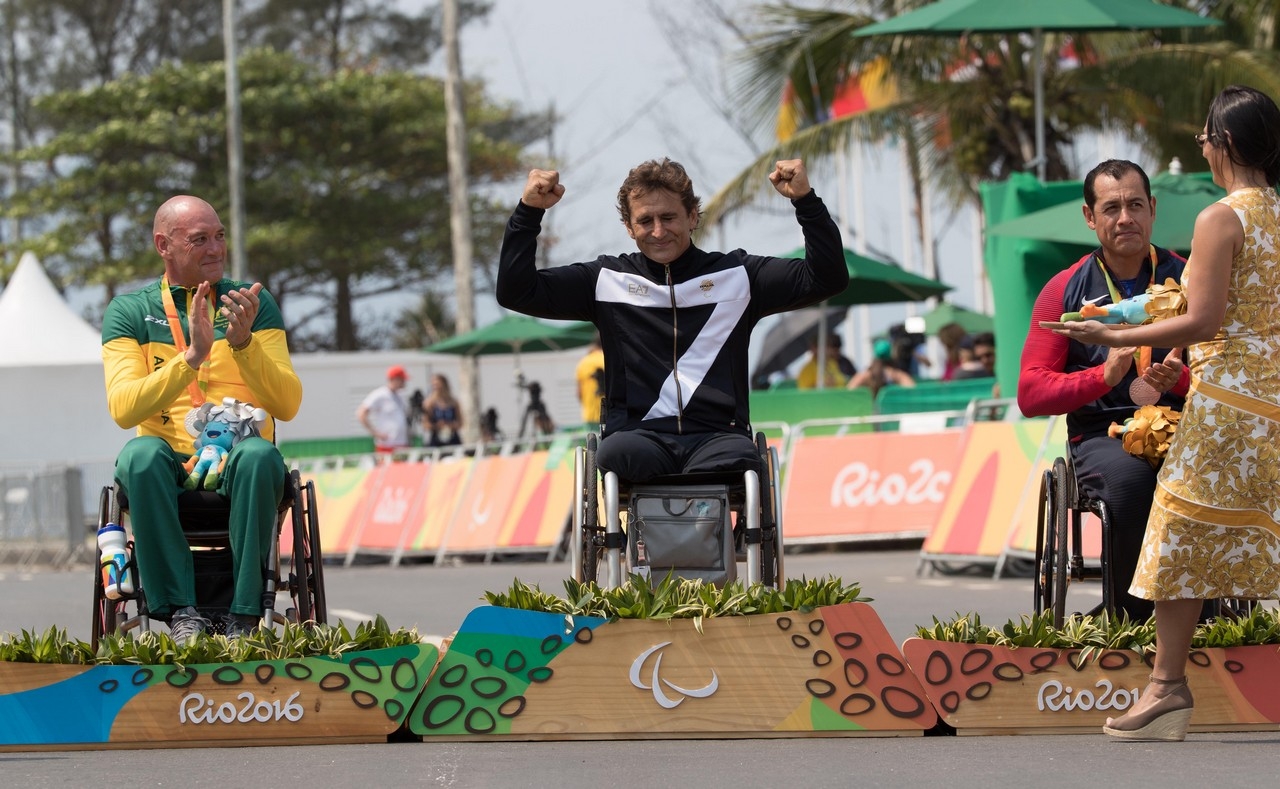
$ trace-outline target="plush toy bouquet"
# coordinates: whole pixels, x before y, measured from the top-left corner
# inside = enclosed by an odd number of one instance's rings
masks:
[[[1145,292],[1112,304],[1102,305],[1084,304],[1079,312],[1066,313],[1061,316],[1062,322],[1088,320],[1095,320],[1109,324],[1139,325],[1184,313],[1186,309],[1186,299],[1178,282],[1168,277],[1164,283],[1152,283]],[[1161,394],[1139,377],[1133,381],[1130,387],[1130,397],[1137,406],[1154,405],[1159,399]],[[1152,364],[1152,348],[1145,346],[1138,349],[1136,356],[1137,373],[1141,377]]]
[[[1164,283],[1152,283],[1145,292],[1113,304],[1097,305],[1090,303],[1083,305],[1079,312],[1065,313],[1060,317],[1063,322],[1071,321],[1094,320],[1110,324],[1140,325],[1156,320],[1181,314],[1186,311],[1186,299],[1178,282],[1168,277]]]
[[[1153,468],[1158,468],[1168,451],[1172,437],[1176,430],[1181,413],[1169,407],[1157,405],[1145,405],[1138,408],[1133,417],[1126,419],[1123,425],[1113,422],[1108,431],[1109,436],[1121,439],[1125,450],[1130,454],[1146,459]]]
[[[258,435],[268,416],[264,409],[227,397],[220,406],[207,402],[189,412],[186,421],[187,432],[195,438],[194,445],[196,452],[183,464],[189,474],[183,486],[191,491],[197,489],[216,490],[231,448],[243,438]]]
[[[1122,424],[1112,423],[1108,433],[1111,437],[1121,438],[1126,452],[1147,460],[1153,468],[1158,468],[1165,456],[1181,415],[1179,411],[1155,404],[1161,394],[1138,377],[1130,387],[1130,396],[1139,406],[1134,415]],[[1144,293],[1114,304],[1106,305],[1085,304],[1078,313],[1063,314],[1062,320],[1098,320],[1105,323],[1137,325],[1181,314],[1186,311],[1186,299],[1178,283],[1170,278],[1162,284],[1152,283]],[[1151,365],[1151,347],[1141,347],[1138,353],[1137,364],[1139,376]]]

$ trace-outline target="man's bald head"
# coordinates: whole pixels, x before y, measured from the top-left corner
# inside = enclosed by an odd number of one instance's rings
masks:
[[[225,230],[215,209],[205,201],[195,196],[181,195],[169,199],[157,210],[153,224],[153,242],[158,253],[164,261],[166,274],[170,283],[190,288],[204,282],[216,283],[223,276],[226,256],[226,243]]]

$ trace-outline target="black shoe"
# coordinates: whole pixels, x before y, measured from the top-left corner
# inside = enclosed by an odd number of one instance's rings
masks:
[[[258,617],[228,613],[222,616],[221,621],[224,635],[230,639],[250,635],[257,630],[260,621]]]

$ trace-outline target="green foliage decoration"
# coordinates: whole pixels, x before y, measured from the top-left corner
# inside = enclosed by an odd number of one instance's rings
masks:
[[[1154,618],[1137,623],[1125,615],[1098,614],[1093,616],[1078,614],[1068,617],[1059,629],[1052,626],[1052,612],[1047,611],[1039,615],[1024,615],[1018,621],[1010,620],[1000,627],[983,624],[978,613],[957,614],[947,621],[934,617],[931,625],[917,627],[916,634],[920,639],[986,645],[1081,650],[1081,660],[1095,659],[1104,650],[1128,650],[1144,656],[1155,653],[1156,633]],[[1270,644],[1280,645],[1280,612],[1254,605],[1247,613],[1223,615],[1197,626],[1192,639],[1192,649],[1198,649]]]
[[[595,581],[581,582],[569,578],[564,582],[565,594],[561,597],[516,579],[506,592],[486,592],[484,598],[490,605],[525,610],[612,619],[696,619],[699,623],[705,618],[802,611],[849,602],[866,602],[872,598],[862,597],[860,584],[847,584],[833,576],[810,579],[789,579],[781,591],[761,584],[747,585],[738,580],[719,587],[696,579],[677,578],[670,574],[652,586],[644,577],[633,575],[618,589],[602,589]]]
[[[51,664],[100,665],[186,665],[216,663],[232,663],[312,657],[337,657],[345,653],[376,650],[419,643],[422,639],[416,629],[392,629],[380,614],[375,620],[361,623],[352,633],[342,621],[335,625],[304,625],[289,623],[280,628],[265,629],[238,639],[230,639],[222,635],[201,634],[184,644],[178,644],[166,633],[151,631],[101,636],[96,654],[87,642],[68,637],[65,628],[51,627],[42,633],[25,630],[0,637],[0,661]]]

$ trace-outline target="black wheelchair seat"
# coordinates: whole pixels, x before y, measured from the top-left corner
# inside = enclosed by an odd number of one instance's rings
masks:
[[[610,586],[622,583],[622,555],[625,551],[634,571],[637,564],[649,569],[638,554],[636,533],[628,534],[621,515],[625,512],[627,524],[636,522],[641,500],[663,498],[675,501],[690,496],[707,500],[722,499],[724,515],[732,534],[725,535],[727,552],[723,561],[652,567],[656,578],[670,570],[675,574],[701,578],[717,583],[737,576],[736,563],[745,557],[748,583],[758,582],[779,587],[783,584],[782,531],[778,494],[779,481],[776,451],[767,444],[763,434],[756,434],[759,467],[661,476],[640,483],[621,480],[618,475],[598,469],[595,458],[598,436],[589,434],[584,446],[578,447],[574,467],[576,503],[573,513],[571,557],[576,580],[596,581],[601,567],[607,565],[606,581]],[[688,527],[699,530],[710,528],[705,518],[691,518]],[[663,524],[677,529],[666,534],[684,538],[677,525]],[[710,542],[701,542],[706,547],[714,552]]]

